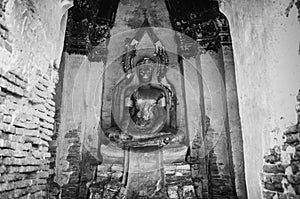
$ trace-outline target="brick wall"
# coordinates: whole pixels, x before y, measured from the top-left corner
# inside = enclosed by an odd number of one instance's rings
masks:
[[[1,0],[0,3],[0,198],[46,198],[48,190],[47,180],[54,170],[49,167],[51,162],[53,166],[54,157],[51,154],[49,149],[53,145],[52,140],[53,140],[55,108],[54,96],[56,83],[58,79],[58,60],[60,60],[60,56],[57,50],[61,44],[61,33],[65,24],[62,20],[68,6],[62,6],[72,2],[64,1],[39,1],[31,0],[19,1]]]
[[[22,75],[11,72],[6,73],[2,73],[0,78],[1,96],[1,109],[0,113],[1,123],[1,136],[0,140],[1,156],[0,162],[1,166],[0,189],[0,195],[4,198],[17,198],[21,196],[32,195],[36,198],[46,195],[46,191],[47,179],[51,173],[49,166],[51,156],[49,152],[49,143],[52,139],[51,138],[54,126],[54,119],[53,118],[55,111],[53,99],[54,83],[50,81],[49,76],[42,76],[38,75],[38,81],[35,86],[31,91],[26,91],[27,82]]]
[[[261,175],[264,189],[264,198],[268,199],[279,198],[300,198],[300,139],[299,135],[300,131],[299,124],[300,114],[300,90],[297,97],[298,101],[296,106],[296,110],[298,114],[298,123],[290,127],[284,132],[278,128],[273,130],[271,133],[271,136],[273,140],[273,146],[268,153],[264,158],[264,162],[263,171]]]

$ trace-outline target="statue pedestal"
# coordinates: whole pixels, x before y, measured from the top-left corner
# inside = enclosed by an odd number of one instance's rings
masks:
[[[163,194],[165,185],[163,165],[162,152],[162,148],[158,147],[144,147],[142,148],[130,148],[128,152],[128,168],[128,175],[123,177],[125,177],[124,181],[126,181],[126,196],[129,198],[136,198],[140,197],[155,198],[153,197],[159,198],[159,194]]]
[[[185,159],[188,147],[183,144],[175,143],[163,147],[162,150],[163,164],[169,164],[176,163],[180,162],[181,163],[185,162]],[[103,164],[124,164],[125,156],[125,150],[124,150],[116,145],[116,144],[111,143],[108,145],[101,145],[101,154],[103,158]]]
[[[203,198],[201,194],[202,192],[202,183],[201,181],[194,183],[192,179],[192,169],[190,165],[185,163],[173,163],[169,164],[164,164],[162,170],[158,170],[154,177],[158,177],[161,171],[164,179],[164,191],[167,196],[159,198],[168,198],[172,199],[179,198]],[[103,164],[98,166],[97,178],[97,182],[91,185],[90,189],[91,193],[91,199],[113,199],[111,198],[121,199],[120,194],[121,186],[121,182],[124,177],[124,164]],[[138,178],[142,177],[141,175],[145,174],[146,176],[151,175],[151,168],[152,163],[146,167],[149,168],[150,172],[146,173],[147,172],[142,173],[142,172],[137,173],[133,170],[132,175],[141,174]],[[131,162],[133,167],[131,168],[136,168],[140,169],[140,167],[136,166],[137,162]],[[141,160],[146,158],[140,158],[139,154],[136,153],[130,157],[136,156]],[[134,180],[136,176],[132,176],[134,177],[130,179]],[[146,198],[142,196],[138,198]]]
[[[110,145],[101,145],[101,151],[103,158],[103,164],[98,166],[98,180],[110,179],[112,182],[117,180],[122,181],[125,185],[125,194],[130,198],[146,197],[145,194],[148,196],[156,192],[162,191],[158,194],[168,194],[168,188],[171,193],[175,184],[178,189],[178,192],[183,191],[183,184],[186,185],[188,181],[191,181],[191,171],[188,164],[184,164],[187,151],[187,146],[177,143],[170,144],[163,147],[147,147],[131,148],[124,150],[113,143],[108,144]],[[134,194],[140,195],[138,197]]]

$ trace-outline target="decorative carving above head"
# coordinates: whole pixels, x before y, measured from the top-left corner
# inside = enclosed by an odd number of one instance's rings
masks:
[[[202,48],[206,49],[210,49],[215,50],[215,48],[220,47],[218,46],[219,38],[218,36],[220,31],[219,25],[217,19],[209,19],[209,20],[201,22],[197,22],[193,24],[191,24],[193,30],[191,35],[188,35],[195,39]]]
[[[110,35],[110,31],[113,26],[115,19],[118,4],[119,0],[106,1],[102,0],[75,0],[74,5],[69,11],[69,15],[67,25],[65,45],[67,52],[71,53],[89,55],[89,59],[92,61],[106,61],[107,51],[107,46],[109,41]]]
[[[225,34],[225,32],[229,32],[228,24],[226,18],[223,14],[219,12],[219,6],[217,1],[207,1],[209,0],[198,1],[186,0],[188,1],[166,0],[167,4],[170,15],[171,22],[174,30],[178,31],[177,37],[179,44],[179,49],[181,54],[192,57],[196,55],[197,50],[210,50],[217,51],[220,47],[220,41],[230,41],[229,34]]]
[[[219,37],[220,29],[218,20],[216,19],[211,19],[204,21],[199,22],[197,21],[190,21],[186,24],[181,22],[183,21],[177,19],[178,20],[172,23],[176,24],[175,26],[174,24],[174,29],[183,34],[191,38],[195,41],[196,41],[199,46],[200,47],[206,50],[212,50],[216,51],[220,47],[219,42],[220,44]],[[183,43],[179,45],[186,45]],[[182,42],[187,42],[186,40]],[[183,24],[183,26],[180,25]]]
[[[147,55],[142,55],[146,57],[151,57],[151,60],[154,60],[157,64],[160,69],[159,76],[162,77],[164,76],[166,71],[166,67],[168,66],[169,62],[168,54],[167,54],[163,45],[154,31],[148,20],[147,14],[147,10],[145,7],[144,12],[144,21],[141,25],[137,32],[135,34],[133,38],[126,38],[125,41],[125,52],[123,55],[122,59],[122,63],[123,69],[126,74],[128,73],[132,73],[132,70],[135,68],[136,64],[136,60],[140,60],[137,55],[137,47],[141,41],[145,34],[148,34],[154,46],[154,50],[153,54],[149,55],[149,51]],[[145,50],[147,49],[142,49]]]
[[[136,46],[131,45],[128,42],[132,40],[128,39],[124,42],[127,42],[127,45],[126,43],[125,48],[126,52],[123,55],[121,64],[122,62],[123,71],[127,74],[133,73],[136,66],[147,63],[150,63],[158,67],[158,78],[160,79],[164,77],[167,71],[168,63],[169,65],[169,60],[167,52],[163,49],[155,49],[154,53],[149,55],[144,55],[140,58],[137,54]]]
[[[111,29],[113,25],[111,22],[102,19],[98,19],[93,21],[93,22],[89,24],[89,40],[88,44],[89,60],[92,61],[98,61],[105,60],[108,53],[108,51],[107,46],[109,41],[110,35],[110,29]]]
[[[90,46],[94,47],[98,45],[102,42],[104,42],[108,39],[110,38],[110,29],[112,28],[113,24],[110,22],[103,19],[98,19],[96,20],[95,20],[90,23],[89,24],[89,32]]]

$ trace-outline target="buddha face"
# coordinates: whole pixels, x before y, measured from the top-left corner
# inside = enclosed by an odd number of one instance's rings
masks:
[[[147,64],[143,64],[139,66],[138,67],[138,76],[141,83],[147,83],[151,82],[152,78],[153,69],[152,65]]]

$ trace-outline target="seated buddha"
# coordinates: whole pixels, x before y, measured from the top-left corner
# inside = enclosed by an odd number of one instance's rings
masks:
[[[164,163],[169,163],[179,161],[184,161],[188,147],[186,145],[188,136],[185,138],[183,130],[177,126],[177,104],[176,93],[170,82],[166,79],[167,67],[169,60],[168,55],[162,42],[156,34],[148,19],[148,13],[146,8],[144,11],[144,22],[135,34],[133,38],[125,38],[125,53],[122,60],[123,69],[125,73],[125,77],[116,85],[112,91],[112,126],[108,129],[104,130],[104,134],[108,137],[111,142],[107,145],[102,145],[100,150],[103,158],[103,163],[107,160],[114,163],[122,163],[122,160],[127,161],[124,152],[129,148],[141,148],[148,149],[151,147],[158,147],[164,150],[163,157]],[[139,53],[147,49],[151,50],[154,44],[154,53],[149,56],[144,54],[142,57],[137,58]],[[145,46],[141,46],[143,40]],[[147,40],[146,34],[149,36]]]
[[[131,77],[126,78],[119,83],[115,88],[113,92],[113,106],[112,110],[115,126],[105,131],[105,133],[109,138],[109,139],[120,147],[137,147],[158,146],[162,146],[183,141],[184,137],[183,133],[170,125],[170,114],[177,114],[170,111],[170,107],[174,97],[174,91],[172,91],[170,85],[163,85],[153,74],[158,74],[157,65],[153,59],[145,57],[136,63],[136,75],[131,74]]]
[[[163,147],[164,152],[163,157],[165,163],[169,163],[179,161],[184,161],[187,149],[187,145],[183,144],[185,137],[184,132],[176,127],[176,106],[177,106],[175,90],[165,76],[168,68],[158,63],[157,52],[153,57],[145,56],[136,61],[131,68],[131,72],[127,72],[126,76],[116,85],[112,91],[112,124],[110,128],[104,131],[105,135],[110,139],[110,144],[101,146],[101,153],[103,158],[103,162],[120,163],[124,163],[124,149],[130,147],[147,147],[154,146]]]
[[[158,74],[159,65],[151,57],[145,57],[136,62],[135,68],[135,72],[124,79],[117,85],[113,91],[112,106],[112,114],[115,125],[105,131],[105,134],[116,148],[123,150],[124,156],[120,153],[120,157],[124,157],[124,171],[129,176],[124,176],[124,182],[127,182],[125,194],[129,198],[135,198],[139,196],[151,198],[161,198],[163,195],[164,180],[163,166],[165,161],[164,154],[171,158],[176,149],[181,152],[181,158],[183,158],[186,152],[186,146],[180,144],[184,139],[184,133],[173,126],[171,121],[170,116],[176,114],[176,109],[174,109],[174,102],[176,105],[175,93],[171,86],[165,79],[159,78],[154,74]],[[102,153],[105,161],[105,153],[109,153],[109,146],[106,151],[102,149]],[[114,156],[118,150],[115,150],[110,156]],[[116,159],[111,159],[114,164],[118,162]],[[171,150],[166,147],[174,145]]]

